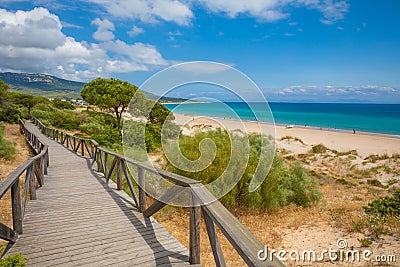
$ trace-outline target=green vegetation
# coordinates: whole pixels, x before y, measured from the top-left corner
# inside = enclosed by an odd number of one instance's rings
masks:
[[[56,108],[57,107],[59,109],[67,109],[74,110],[75,108],[75,106],[71,103],[67,101],[63,101],[59,98],[56,98],[52,101]]]
[[[110,111],[115,114],[117,119],[118,131],[121,131],[121,127],[122,115],[126,110],[134,95],[138,102],[143,101],[145,98],[144,94],[140,91],[138,87],[127,82],[115,79],[109,79],[99,78],[86,84],[81,92],[83,99],[90,104],[98,106],[100,109]]]
[[[245,137],[237,135],[231,135],[225,131],[217,130],[216,131],[200,132],[196,133],[194,137],[184,136],[180,137],[179,144],[182,154],[187,158],[191,160],[195,160],[199,158],[201,153],[198,149],[202,140],[211,139],[217,148],[214,160],[208,167],[203,170],[195,172],[183,171],[175,167],[168,159],[165,168],[170,171],[178,174],[198,180],[205,184],[208,184],[218,178],[224,172],[228,165],[230,160],[234,160],[233,168],[237,168],[232,173],[239,173],[241,166],[246,166],[244,173],[239,181],[232,190],[221,199],[221,202],[230,207],[246,206],[255,209],[261,209],[272,210],[281,206],[288,205],[309,206],[320,199],[320,193],[317,188],[317,182],[313,179],[307,176],[304,170],[298,162],[288,166],[284,162],[279,156],[275,156],[268,176],[257,190],[253,192],[249,192],[249,185],[260,159],[260,153],[262,146],[262,141],[267,142],[269,138],[254,134],[251,134]],[[243,155],[247,141],[247,137],[249,141],[248,163]],[[231,145],[231,142],[236,144],[234,149]],[[174,164],[178,160],[174,158]]]
[[[383,234],[393,234],[400,235],[400,188],[394,191],[393,195],[372,201],[368,205],[363,207],[365,213],[361,215],[358,219],[352,221],[354,229],[359,232],[365,232],[366,230],[372,234],[376,238]]]
[[[26,265],[29,261],[28,259],[21,254],[19,253],[20,254],[10,255],[4,258],[0,259],[0,267],[22,267]]]
[[[16,149],[15,148],[15,144],[8,141],[3,138],[4,136],[4,125],[2,124],[0,124],[0,158],[3,158],[7,160],[10,160],[14,158]]]
[[[368,204],[368,206],[363,207],[365,212],[368,214],[378,214],[383,216],[386,215],[395,215],[400,216],[400,188],[393,193],[393,196],[375,200]]]
[[[312,146],[311,152],[317,154],[319,154],[324,153],[329,150],[329,149],[322,144],[320,144]]]
[[[357,239],[360,243],[362,247],[369,247],[373,242],[370,240],[366,238],[359,238],[361,239]]]
[[[230,207],[243,206],[258,209],[272,210],[281,206],[288,205],[309,206],[320,199],[316,181],[308,176],[299,162],[287,163],[280,157],[262,158],[261,153],[264,144],[271,142],[268,137],[252,134],[247,136],[235,135],[221,130],[195,133],[195,137],[180,135],[180,128],[172,122],[174,118],[171,112],[164,106],[159,103],[147,99],[141,91],[135,86],[119,80],[112,79],[108,80],[99,78],[85,85],[81,95],[86,101],[106,111],[111,111],[116,115],[101,112],[73,110],[73,106],[57,99],[50,101],[46,99],[34,97],[28,98],[27,102],[15,101],[22,94],[14,93],[8,93],[7,103],[21,109],[21,117],[27,115],[29,108],[33,109],[31,113],[47,126],[72,131],[80,131],[79,135],[96,140],[101,146],[110,148],[118,152],[122,151],[122,142],[120,133],[122,122],[124,123],[124,145],[128,147],[128,154],[135,151],[148,152],[154,151],[160,148],[162,137],[168,139],[179,137],[179,146],[184,156],[192,160],[197,159],[201,154],[198,148],[203,139],[211,139],[217,147],[216,156],[212,164],[202,171],[196,172],[187,172],[176,169],[168,160],[164,168],[182,175],[196,179],[206,184],[215,180],[223,173],[231,159],[236,170],[232,175],[236,177],[241,177],[237,174],[243,167],[242,177],[232,190],[220,200]],[[272,162],[272,166],[267,178],[255,192],[249,192],[249,184],[253,177],[259,162],[261,162],[261,168],[267,168],[267,162]],[[128,108],[132,114],[146,117],[148,123],[128,120],[123,121],[122,114]],[[242,157],[244,151],[248,151],[248,161]],[[236,144],[231,152],[231,141]],[[28,101],[34,100],[33,104]],[[131,101],[133,94],[135,98]]]
[[[300,138],[296,137],[289,136],[285,136],[280,139],[282,141],[286,140],[290,141],[288,140],[292,140],[302,143],[300,144],[304,144],[304,143]]]

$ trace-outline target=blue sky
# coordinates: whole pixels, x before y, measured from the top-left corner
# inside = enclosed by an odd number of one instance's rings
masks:
[[[153,74],[176,63],[198,60],[208,60],[224,63],[236,68],[253,79],[271,100],[345,102],[383,102],[400,103],[400,21],[398,17],[400,10],[400,0],[373,1],[369,0],[210,0],[105,0],[61,1],[46,0],[26,1],[0,0],[0,71],[46,73],[68,79],[88,81],[97,77],[115,77],[140,85]]]

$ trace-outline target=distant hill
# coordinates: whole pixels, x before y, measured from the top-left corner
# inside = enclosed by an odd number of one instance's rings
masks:
[[[7,72],[5,73],[0,73],[0,79],[7,83],[11,86],[16,88],[21,87],[27,87],[38,90],[49,91],[58,91],[56,90],[69,91],[80,92],[85,84],[81,82],[72,81],[59,78],[50,75],[42,74],[15,73]]]
[[[39,74],[17,73],[6,72],[4,73],[0,73],[0,79],[10,85],[10,90],[28,94],[45,96],[51,98],[51,97],[70,98],[80,99],[80,93],[85,83],[67,80],[45,74]],[[185,99],[179,98],[161,97],[160,102],[182,102],[187,100]],[[147,98],[154,100],[159,99],[159,96],[148,92],[144,92]]]

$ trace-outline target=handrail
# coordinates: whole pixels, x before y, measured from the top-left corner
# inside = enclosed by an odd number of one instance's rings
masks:
[[[258,258],[258,252],[264,249],[264,245],[229,212],[199,181],[162,170],[153,167],[100,147],[98,143],[91,139],[79,138],[56,129],[44,126],[38,119],[32,117],[33,123],[48,137],[57,141],[81,156],[87,156],[93,160],[92,165],[97,162],[97,171],[103,173],[107,183],[113,172],[116,172],[117,189],[122,191],[122,186],[123,178],[125,178],[136,207],[146,217],[150,217],[166,205],[170,201],[180,194],[186,188],[195,203],[210,203],[208,204],[198,204],[190,208],[190,223],[189,260],[191,264],[200,264],[200,228],[201,216],[203,215],[209,240],[213,253],[216,266],[226,266],[224,258],[216,232],[215,225],[219,226],[218,227],[246,263],[250,266],[285,266],[274,255],[266,261],[263,261]],[[172,187],[162,196],[147,208],[146,199],[146,192],[144,191],[145,179],[145,171],[158,174],[167,180],[177,185]],[[127,164],[133,164],[137,169],[138,197],[137,195],[128,172]]]
[[[26,129],[24,124],[20,119],[20,128],[21,132],[26,138],[30,146],[37,155],[27,160],[9,174],[7,176],[0,184],[0,200],[11,189],[11,199],[12,211],[13,229],[0,222],[0,238],[4,239],[11,242],[15,242],[19,234],[23,232],[22,225],[29,194],[29,200],[36,200],[36,193],[35,176],[39,186],[44,185],[44,175],[47,174],[47,169],[49,162],[48,146],[41,142],[38,137]],[[22,198],[21,200],[20,184],[23,180],[23,191]],[[26,172],[25,180],[19,178]]]

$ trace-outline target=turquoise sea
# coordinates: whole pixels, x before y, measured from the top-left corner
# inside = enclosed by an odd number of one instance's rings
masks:
[[[328,103],[269,103],[274,119],[276,124],[283,125],[293,124],[293,125],[328,128],[334,130],[353,130],[367,132],[382,133],[396,135],[400,135],[400,104],[362,104]],[[211,103],[198,103],[174,104],[166,104],[164,105],[175,113],[199,115],[224,118],[232,118],[224,104],[228,105],[242,120],[254,121],[255,119],[253,112],[246,103],[238,102],[233,102],[221,103],[213,102]],[[265,104],[259,103],[252,103],[253,109],[261,108],[265,109]],[[259,121],[263,121],[263,118],[258,118]]]

